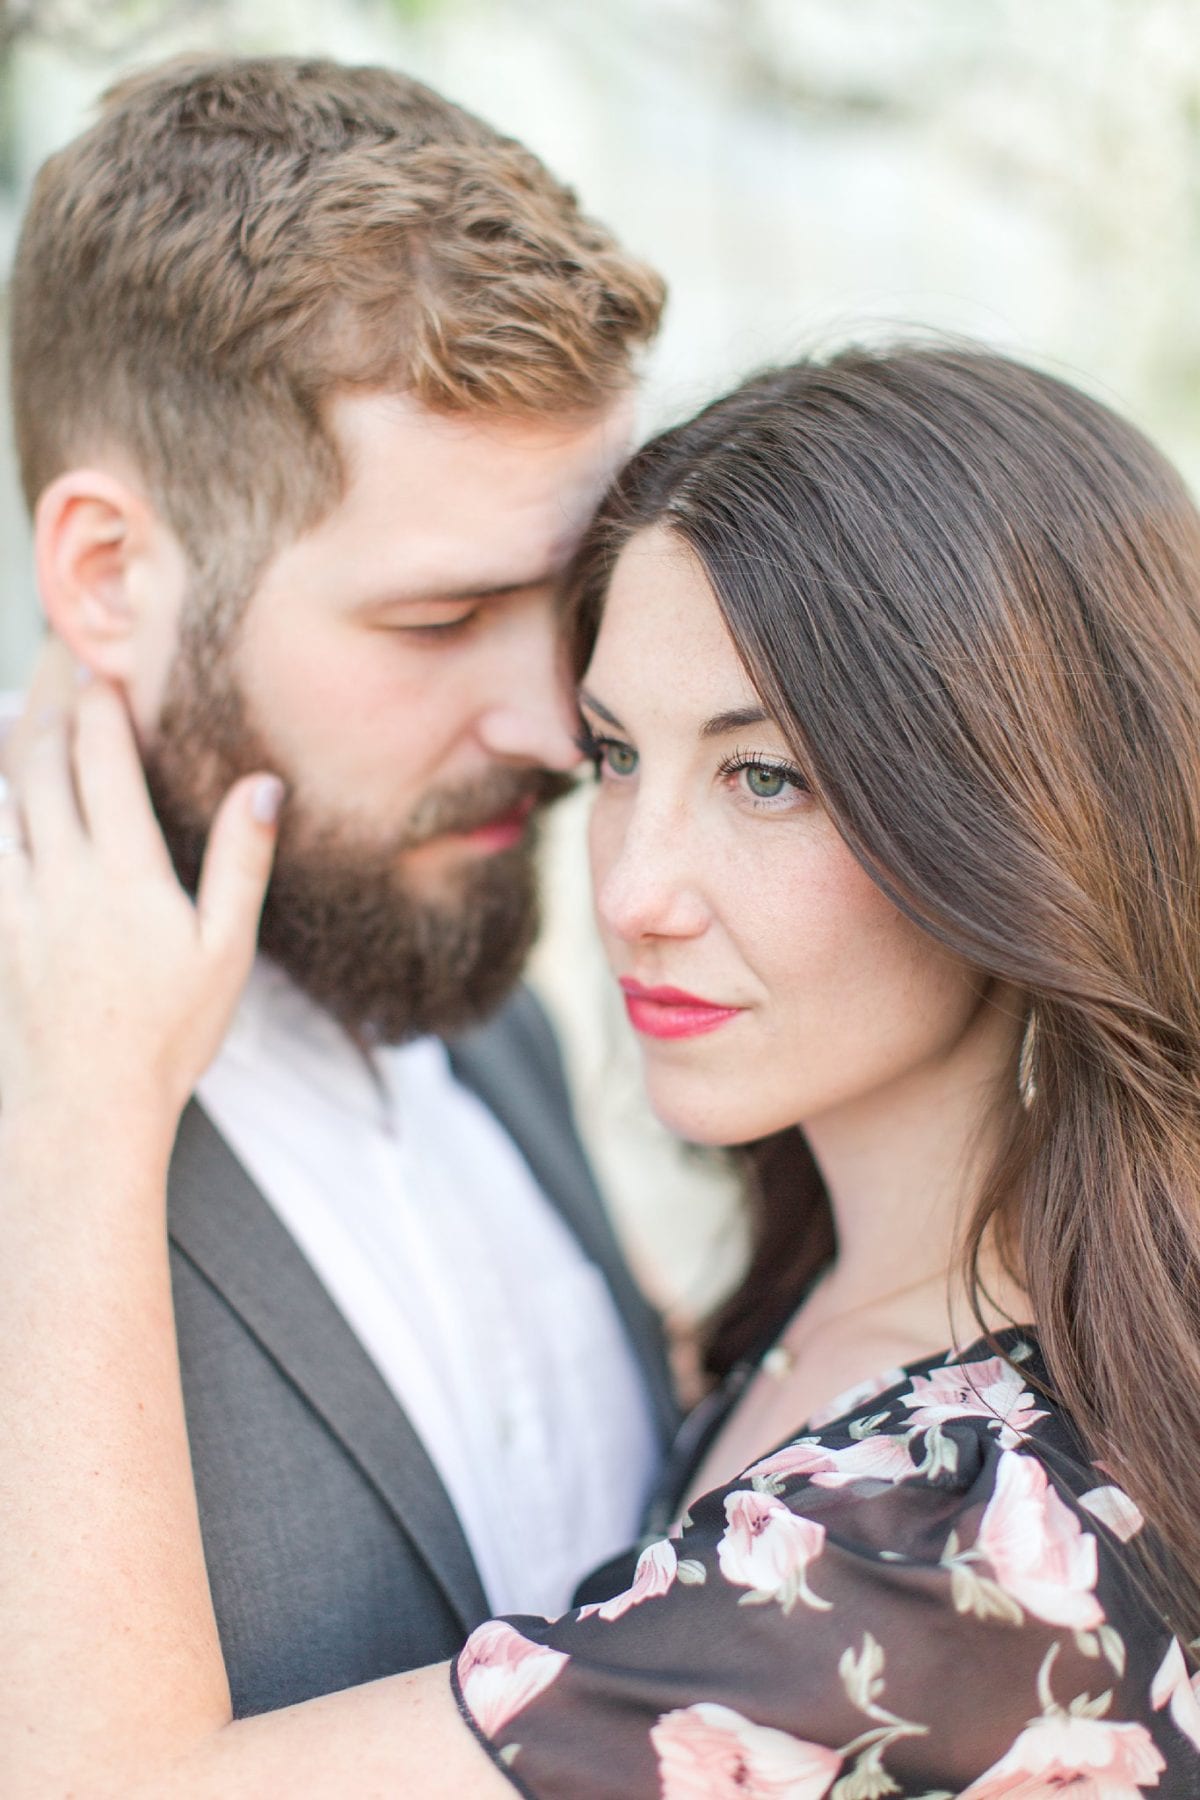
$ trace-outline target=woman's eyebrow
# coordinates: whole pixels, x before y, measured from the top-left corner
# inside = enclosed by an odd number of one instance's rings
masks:
[[[624,729],[619,719],[614,714],[591,695],[584,687],[580,686],[577,691],[577,696],[580,703],[584,705],[607,723],[619,729]]]
[[[770,722],[770,715],[759,707],[748,707],[727,710],[712,716],[700,727],[699,736],[703,739],[710,739],[752,726]],[[619,718],[580,685],[577,695],[579,702],[607,723],[618,729],[625,729]]]
[[[750,707],[724,711],[708,719],[700,729],[700,736],[705,739],[719,736],[748,727],[770,722],[769,715],[760,707]]]

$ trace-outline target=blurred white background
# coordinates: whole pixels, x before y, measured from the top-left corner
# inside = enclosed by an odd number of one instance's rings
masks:
[[[976,334],[1078,380],[1138,419],[1200,480],[1200,17],[1192,0],[826,0],[340,0],[4,0],[0,7],[0,255],[6,264],[29,180],[41,158],[85,124],[93,99],[115,72],[179,49],[317,53],[402,66],[526,141],[630,244],[664,270],[672,291],[666,327],[645,371],[644,429],[676,419],[756,365],[852,338],[932,328]],[[580,800],[564,807],[549,854],[549,918],[535,973],[562,1026],[583,1126],[636,1258],[661,1297],[688,1313],[707,1304],[736,1265],[739,1239],[725,1171],[667,1142],[644,1113],[625,1021],[591,946]],[[26,528],[6,443],[0,465],[4,603],[0,610],[0,681],[20,685],[38,634]]]

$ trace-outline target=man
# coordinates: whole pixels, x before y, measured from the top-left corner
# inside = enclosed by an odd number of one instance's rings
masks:
[[[176,866],[190,882],[214,805],[237,772],[270,766],[290,789],[258,966],[226,1044],[184,1119],[172,1168],[169,1223],[185,1395],[212,1589],[238,1712],[253,1712],[446,1656],[488,1611],[561,1609],[577,1576],[633,1534],[671,1412],[655,1324],[628,1279],[575,1140],[553,1041],[531,997],[512,992],[536,925],[532,846],[537,816],[577,761],[554,635],[553,587],[628,439],[633,354],[656,328],[662,289],[518,146],[410,80],[382,71],[267,59],[165,66],[115,88],[95,125],[42,169],[18,248],[12,290],[13,409],[45,609],[52,629],[81,663],[124,688]]]

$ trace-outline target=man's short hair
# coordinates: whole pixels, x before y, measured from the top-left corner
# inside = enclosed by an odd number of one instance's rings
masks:
[[[417,82],[389,70],[283,58],[172,61],[119,83],[106,94],[98,122],[42,166],[18,245],[11,292],[12,396],[23,482],[29,505],[55,475],[108,448],[127,453],[210,594],[232,603],[249,592],[274,549],[320,519],[339,498],[344,478],[324,404],[337,390],[397,390],[438,411],[561,417],[598,410],[631,381],[633,350],[654,335],[664,298],[661,280],[579,211],[575,198],[524,148]]]

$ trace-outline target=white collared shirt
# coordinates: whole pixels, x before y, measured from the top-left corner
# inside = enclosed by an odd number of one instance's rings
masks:
[[[564,1610],[578,1578],[633,1540],[655,1466],[656,1447],[648,1400],[604,1280],[536,1184],[517,1148],[482,1102],[455,1079],[442,1042],[428,1038],[366,1058],[332,1020],[272,965],[260,958],[220,1055],[197,1089],[201,1103],[319,1275],[422,1438],[463,1527],[493,1611],[555,1615]]]

